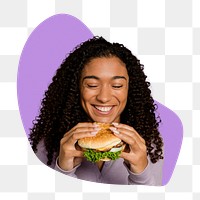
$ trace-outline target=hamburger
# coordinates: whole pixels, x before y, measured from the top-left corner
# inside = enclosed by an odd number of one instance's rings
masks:
[[[101,129],[100,129],[94,137],[90,137],[84,138],[78,140],[78,145],[82,148],[84,152],[84,156],[87,160],[92,162],[105,161],[115,160],[119,158],[120,154],[124,149],[125,148],[125,144],[122,140],[115,136],[111,130],[108,128],[113,127],[115,127],[111,124],[103,123],[97,123]]]

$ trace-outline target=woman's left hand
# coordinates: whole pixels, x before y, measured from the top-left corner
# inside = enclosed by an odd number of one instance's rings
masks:
[[[145,140],[140,136],[134,128],[124,124],[117,123],[113,123],[114,127],[112,128],[110,128],[114,133],[116,136],[129,145],[129,147],[128,151],[125,151],[121,153],[120,157],[122,158],[129,163],[130,167],[130,170],[134,173],[141,173],[146,167],[148,163],[147,156],[147,149],[145,144]]]

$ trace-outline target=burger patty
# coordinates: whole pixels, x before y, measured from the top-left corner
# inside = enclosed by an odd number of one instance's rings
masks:
[[[113,148],[118,148],[123,146],[124,144],[124,142],[122,140],[120,143],[110,148],[106,149],[102,151],[95,149],[93,149],[93,151],[98,152],[107,152],[111,150]]]
[[[121,147],[124,143],[122,140],[120,143],[113,147],[111,148],[117,148]]]

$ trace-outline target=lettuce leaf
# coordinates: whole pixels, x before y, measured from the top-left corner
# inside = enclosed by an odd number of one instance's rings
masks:
[[[87,160],[93,162],[97,162],[101,159],[108,158],[112,160],[114,160],[118,159],[121,152],[122,151],[112,152],[96,152],[91,149],[87,149],[84,153],[84,158],[85,156]]]

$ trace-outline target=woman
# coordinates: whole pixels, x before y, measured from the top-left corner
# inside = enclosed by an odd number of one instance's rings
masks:
[[[29,139],[33,149],[40,160],[52,168],[65,174],[85,180],[113,184],[129,184],[162,185],[162,164],[163,152],[162,148],[163,144],[158,128],[160,120],[155,117],[156,106],[151,96],[150,83],[146,81],[146,77],[143,71],[143,66],[135,56],[126,48],[122,45],[117,43],[110,43],[101,37],[95,37],[78,46],[63,62],[53,78],[43,99],[39,116],[35,120]],[[100,128],[94,122],[112,123],[115,126],[112,129],[115,135],[128,144],[128,151],[120,153],[121,158],[114,161],[92,163],[84,159],[83,153],[77,144],[78,140],[85,137],[94,137]]]

